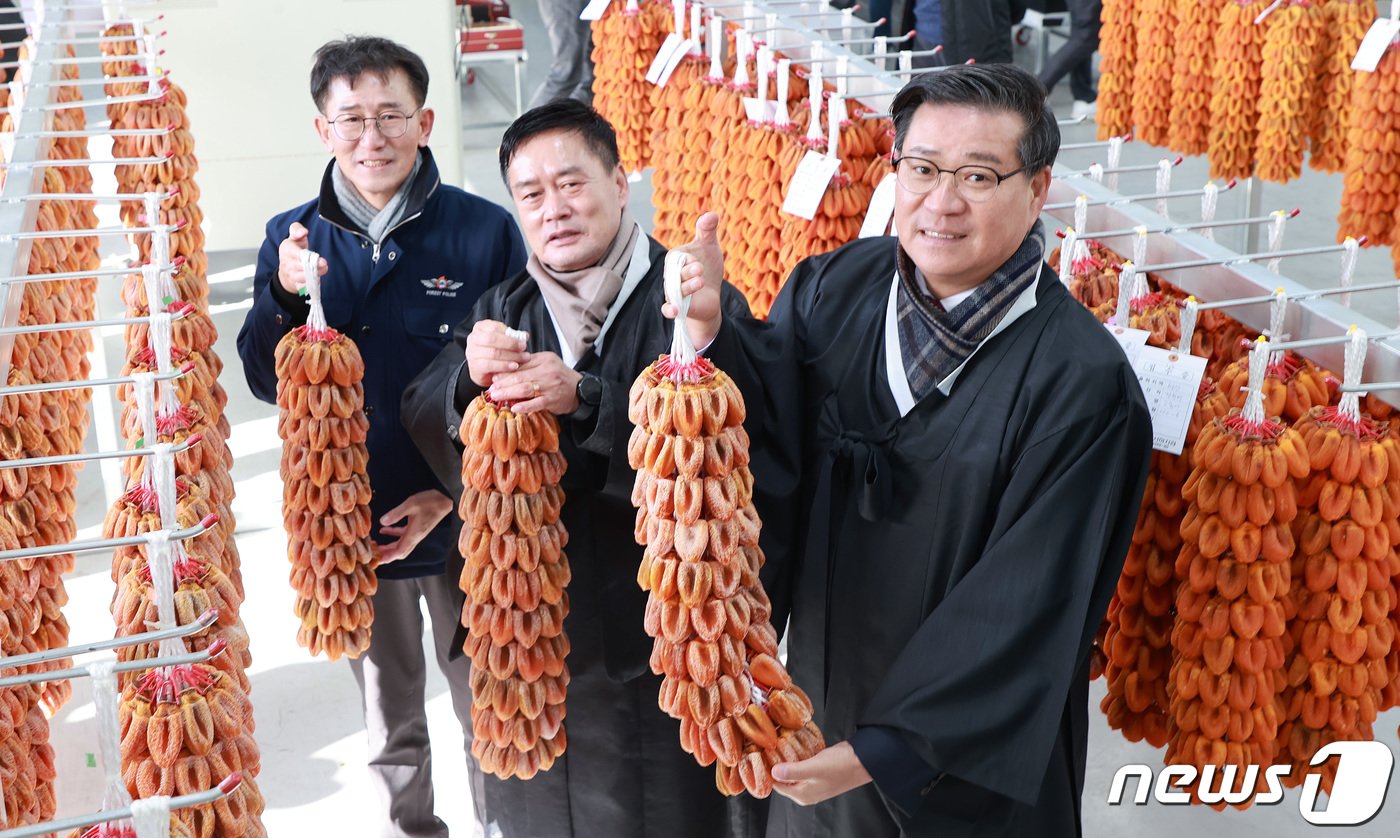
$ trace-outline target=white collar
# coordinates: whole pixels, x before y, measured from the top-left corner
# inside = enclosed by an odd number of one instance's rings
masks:
[[[595,354],[602,355],[604,339],[621,308],[649,271],[651,266],[649,251],[650,239],[637,223],[637,238],[624,282],[616,298],[609,308],[607,316],[593,345]],[[558,318],[549,306],[548,297],[541,295],[558,339],[561,358],[565,364],[571,368],[575,367],[579,360],[574,354],[569,342],[560,328]]]
[[[891,392],[901,416],[907,415],[917,403],[909,386],[898,337],[898,292],[901,276],[895,271],[888,298],[885,320],[885,357],[887,377]],[[998,324],[974,350],[969,357],[938,384],[937,389],[946,397],[966,365],[985,344],[1035,307],[1036,303],[1036,294],[1044,264],[1043,259],[1037,271],[1036,279],[1016,300]],[[968,291],[948,298],[942,302],[948,308],[954,307],[972,292]]]

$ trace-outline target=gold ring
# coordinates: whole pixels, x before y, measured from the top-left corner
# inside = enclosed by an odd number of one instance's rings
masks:
[[[533,394],[537,396],[540,392],[540,388],[537,381],[532,380],[531,383],[533,390]]]

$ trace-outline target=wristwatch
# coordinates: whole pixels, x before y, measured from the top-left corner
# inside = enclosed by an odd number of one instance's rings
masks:
[[[581,405],[586,405],[596,408],[601,402],[603,391],[603,384],[600,378],[591,374],[583,373],[576,386],[576,396]]]

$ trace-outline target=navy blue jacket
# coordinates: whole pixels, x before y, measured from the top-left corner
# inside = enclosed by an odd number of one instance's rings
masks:
[[[515,222],[504,208],[442,182],[430,152],[423,148],[423,164],[411,190],[403,219],[376,247],[342,211],[333,192],[330,163],[323,178],[320,197],[269,220],[257,264],[252,305],[236,342],[251,392],[262,401],[276,403],[274,352],[279,339],[306,319],[307,303],[285,291],[277,280],[278,248],[294,221],[309,229],[309,247],[327,259],[329,271],[322,281],[322,301],[328,324],[354,339],[365,361],[365,412],[371,424],[367,440],[375,540],[386,544],[394,539],[379,536],[378,518],[418,491],[438,489],[447,493],[400,423],[400,401],[404,388],[452,339],[452,327],[466,317],[483,291],[523,270],[527,253]],[[379,569],[382,578],[406,578],[441,574],[448,554],[456,549],[457,517],[450,514],[407,558]]]

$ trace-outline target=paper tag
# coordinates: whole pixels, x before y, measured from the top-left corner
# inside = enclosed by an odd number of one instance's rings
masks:
[[[603,16],[610,4],[612,0],[591,0],[583,9],[579,17],[580,20],[587,21],[594,21],[599,19]]]
[[[1151,415],[1154,449],[1177,455],[1183,452],[1192,413],[1195,407],[1200,385],[1206,370],[1207,358],[1144,345],[1133,360],[1133,368],[1144,394]]]
[[[809,150],[804,156],[787,187],[782,211],[808,220],[813,219],[819,207],[825,191],[841,165],[839,159],[824,154],[820,152]]]
[[[743,102],[747,118],[751,122],[767,124],[775,121],[778,110],[778,102],[771,100],[761,100],[756,97],[744,97]]]
[[[896,195],[896,175],[890,172],[878,185],[873,194],[859,234],[859,238],[879,237],[885,235],[893,215]]]
[[[690,48],[690,42],[673,32],[669,34],[659,49],[645,77],[648,82],[662,86]]]
[[[1146,345],[1150,332],[1134,328],[1116,326],[1112,324],[1104,324],[1111,336],[1117,341],[1131,363]]]
[[[1389,18],[1377,18],[1361,43],[1354,59],[1350,66],[1353,71],[1374,72],[1381,58],[1397,34],[1400,34],[1400,20]]]

